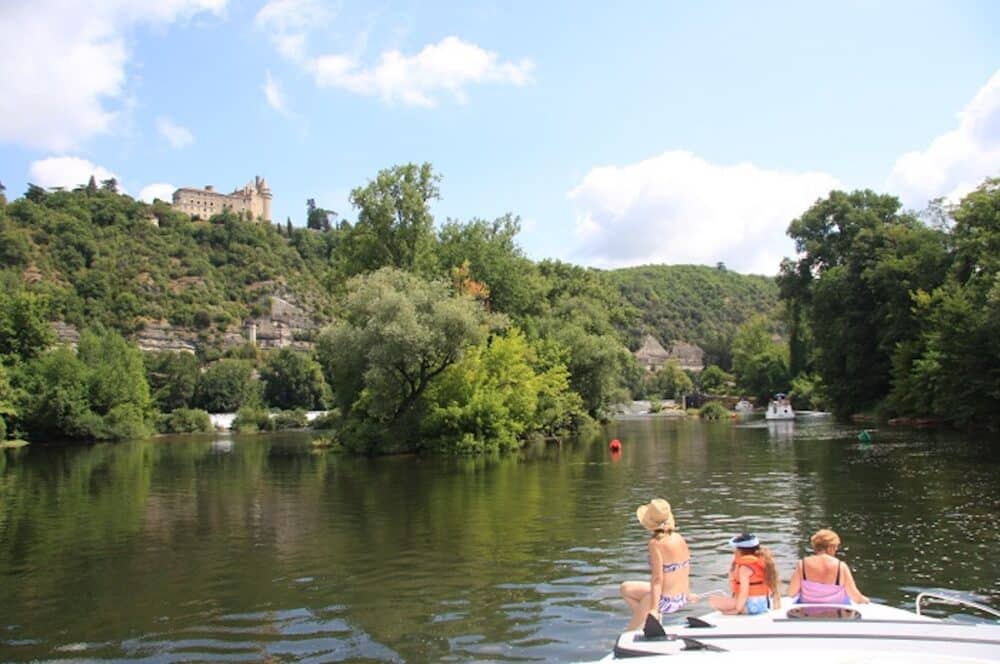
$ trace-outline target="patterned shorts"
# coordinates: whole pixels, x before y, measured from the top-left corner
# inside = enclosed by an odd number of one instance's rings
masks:
[[[674,596],[667,596],[661,595],[658,609],[661,614],[666,614],[675,612],[684,607],[687,603],[687,595],[684,593]]]

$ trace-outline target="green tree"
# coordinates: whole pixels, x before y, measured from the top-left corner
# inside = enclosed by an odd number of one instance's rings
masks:
[[[211,413],[234,412],[253,399],[255,387],[253,377],[254,366],[250,361],[234,359],[223,359],[209,366],[199,377],[195,388],[194,405]]]
[[[580,397],[569,390],[567,369],[559,365],[540,370],[538,357],[522,333],[516,329],[503,336],[492,337],[489,343],[470,348],[460,361],[448,368],[428,390],[428,412],[422,423],[424,437],[434,449],[453,452],[477,452],[516,449],[527,433],[538,431],[551,432],[568,428],[580,410]]]
[[[649,385],[648,392],[666,398],[675,399],[692,392],[694,387],[693,383],[687,374],[683,371],[675,360],[668,360],[656,373],[649,377]]]
[[[179,352],[159,352],[144,354],[147,378],[152,392],[153,401],[159,410],[166,413],[183,408],[189,408],[192,403],[199,374],[199,364],[197,358],[191,353]]]
[[[719,394],[724,394],[733,380],[733,376],[725,372],[719,367],[715,365],[709,365],[700,373],[699,380],[701,389],[708,393]]]
[[[283,409],[302,408],[309,409],[324,408],[329,398],[329,390],[324,379],[321,367],[317,362],[306,354],[285,348],[272,353],[267,359],[261,370],[264,400],[267,405]]]
[[[483,340],[488,330],[489,317],[478,304],[468,298],[452,296],[446,283],[426,282],[399,270],[384,268],[372,274],[351,279],[345,311],[339,322],[322,333],[317,342],[317,356],[342,412],[357,422],[386,432],[411,414],[431,382],[461,357],[464,349]],[[362,442],[372,451],[386,451],[386,445],[412,446],[412,434],[397,431],[404,437],[381,445],[376,439]]]
[[[359,211],[356,224],[347,231],[347,237],[339,253],[339,261],[343,272],[348,275],[371,272],[385,266],[406,270],[429,276],[433,273],[434,244],[433,219],[428,204],[439,197],[438,183],[441,178],[434,173],[429,162],[421,165],[408,164],[383,170],[365,186],[354,189],[350,195],[351,204]]]
[[[788,368],[788,351],[787,346],[771,339],[766,321],[761,315],[753,318],[738,329],[734,338],[733,351],[733,366],[738,388],[761,399],[765,399],[773,393],[787,390],[790,378]]]
[[[152,431],[152,406],[140,352],[115,332],[97,328],[85,330],[81,335],[77,353],[64,347],[58,347],[35,358],[27,367],[24,411],[25,427],[32,438],[64,438],[88,440],[121,440],[147,437]]]
[[[26,401],[22,408],[25,427],[32,439],[89,439],[94,437],[96,423],[90,408],[88,392],[88,369],[71,348],[58,347],[35,358],[30,364],[29,381],[25,393]]]
[[[55,335],[47,317],[47,306],[43,298],[27,292],[21,291],[10,294],[0,291],[0,359],[4,356],[21,360],[28,360],[44,351],[54,340]]]
[[[506,313],[518,321],[527,315],[539,313],[538,306],[544,295],[542,279],[535,265],[525,256],[514,240],[520,229],[520,219],[509,214],[490,222],[477,219],[464,224],[448,220],[438,233],[438,262],[442,267],[450,269],[466,267],[469,278],[485,285],[491,311]]]
[[[876,406],[891,391],[892,356],[898,344],[915,335],[920,325],[913,313],[911,294],[918,290],[930,291],[941,283],[949,264],[944,232],[924,226],[914,215],[901,213],[898,199],[864,190],[848,193],[834,191],[789,224],[788,234],[795,240],[801,259],[783,262],[779,280],[781,295],[788,305],[796,369],[809,369],[809,361],[804,361],[800,340],[808,337],[814,346],[808,356],[826,387],[834,411],[842,416]]]
[[[0,365],[0,442],[5,439],[8,431],[12,428],[8,423],[16,421],[19,412],[16,403],[16,396],[14,391],[9,382],[6,371],[2,363]]]
[[[948,212],[955,219],[951,237],[955,259],[944,284],[930,292],[919,290],[913,295],[914,314],[920,325],[919,331],[898,344],[893,356],[894,380],[890,403],[901,414],[921,416],[932,415],[960,425],[977,425],[1000,429],[1000,417],[996,405],[1000,399],[1000,245],[1000,177],[986,181]]]
[[[317,206],[314,199],[311,198],[307,200],[307,228],[312,230],[325,231],[330,230],[332,226],[331,217],[336,217],[336,213],[332,211]],[[291,223],[289,218],[288,225],[290,230]]]

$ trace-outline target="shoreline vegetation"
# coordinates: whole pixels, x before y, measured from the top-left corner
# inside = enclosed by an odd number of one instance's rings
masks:
[[[232,412],[237,431],[324,427],[345,451],[363,454],[414,452],[467,454],[518,449],[528,439],[566,436],[615,415],[614,404],[643,399],[662,417],[682,414],[665,406],[690,394],[739,394],[763,403],[774,392],[789,392],[797,409],[874,414],[877,420],[1000,429],[1000,376],[1000,179],[989,179],[955,206],[938,201],[920,214],[903,211],[897,198],[868,191],[832,192],[789,223],[799,256],[783,261],[777,279],[735,274],[723,266],[652,266],[606,271],[526,258],[515,240],[521,226],[517,216],[436,223],[429,211],[441,180],[428,163],[387,168],[349,195],[357,217],[349,222],[309,201],[306,228],[260,222],[226,212],[204,220],[179,213],[160,200],[148,205],[118,192],[115,180],[50,191],[34,185],[11,203],[0,193],[0,440],[127,440],[161,434],[213,431],[209,412]],[[705,351],[704,371],[684,370],[673,360],[651,372],[632,354],[649,334],[666,347],[675,340],[695,344]],[[698,413],[707,419],[730,417],[725,406],[708,401]],[[158,330],[156,350],[141,351],[135,340]],[[305,414],[328,411],[317,425]]]

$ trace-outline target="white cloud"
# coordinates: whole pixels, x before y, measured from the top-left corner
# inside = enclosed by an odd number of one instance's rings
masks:
[[[282,56],[312,75],[317,86],[339,88],[356,94],[380,97],[384,102],[426,107],[436,106],[441,93],[448,93],[460,103],[467,101],[466,87],[473,84],[504,83],[521,86],[529,82],[535,64],[524,58],[517,62],[501,61],[496,53],[451,35],[436,43],[426,45],[415,55],[407,55],[395,49],[382,52],[373,66],[366,65],[357,56],[342,52],[310,55],[307,48],[308,33],[329,19],[330,12],[313,0],[271,0],[259,11],[255,20],[256,26],[268,34],[273,45]]]
[[[157,198],[168,203],[172,201],[173,192],[178,188],[171,184],[163,183],[154,183],[142,188],[139,193],[139,199],[151,204]]]
[[[269,34],[271,41],[282,56],[294,62],[303,62],[306,58],[306,32],[325,23],[330,16],[328,9],[314,0],[272,0],[259,10],[255,18],[256,25]]]
[[[270,107],[282,115],[289,116],[290,114],[284,94],[277,82],[273,78],[269,70],[266,74],[266,80],[262,88],[267,102]]]
[[[69,150],[88,139],[111,131],[124,93],[129,54],[125,37],[136,25],[168,23],[204,12],[220,13],[226,0],[97,0],[87,3],[74,3],[63,0],[37,0],[33,2],[3,2],[0,36],[5,55],[0,61],[0,75],[4,88],[0,101],[0,143],[11,143],[57,151]]]
[[[671,151],[631,165],[596,167],[567,195],[577,210],[575,260],[605,268],[654,263],[683,264],[714,264],[719,261],[740,272],[775,274],[783,257],[794,255],[793,243],[785,234],[788,224],[821,197],[842,186],[835,177],[821,172],[793,173],[764,170],[748,162],[729,166],[712,164],[688,151]]]
[[[337,87],[359,94],[379,97],[387,103],[398,102],[409,105],[432,107],[436,105],[439,92],[448,92],[462,104],[468,99],[464,88],[469,84],[493,82],[508,83],[520,86],[529,82],[534,63],[526,59],[516,63],[499,61],[497,54],[450,35],[437,43],[428,45],[415,55],[407,56],[397,50],[383,52],[374,68],[367,68],[349,56],[333,54],[320,56],[311,60],[309,66],[319,87]]]
[[[906,153],[897,159],[887,181],[887,189],[898,195],[908,204],[914,207],[922,207],[930,199],[943,196],[956,201],[980,184],[984,178],[1000,175],[1000,70],[998,70],[958,115],[958,127],[935,138],[926,149]]]
[[[157,129],[161,136],[167,140],[173,148],[182,148],[194,142],[194,137],[190,130],[174,123],[168,117],[158,117],[156,123]]]
[[[71,189],[77,186],[87,184],[92,175],[99,185],[101,181],[113,178],[118,179],[114,173],[83,158],[63,156],[46,158],[32,162],[29,167],[29,182],[46,188],[59,187]]]

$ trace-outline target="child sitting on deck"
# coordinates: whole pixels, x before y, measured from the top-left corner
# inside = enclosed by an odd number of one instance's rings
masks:
[[[713,609],[728,614],[746,614],[751,615],[764,613],[773,608],[780,608],[781,600],[778,577],[774,560],[770,552],[761,546],[757,537],[747,532],[732,538],[729,543],[735,550],[729,573],[729,578],[732,596],[728,597],[713,596],[709,600]]]

